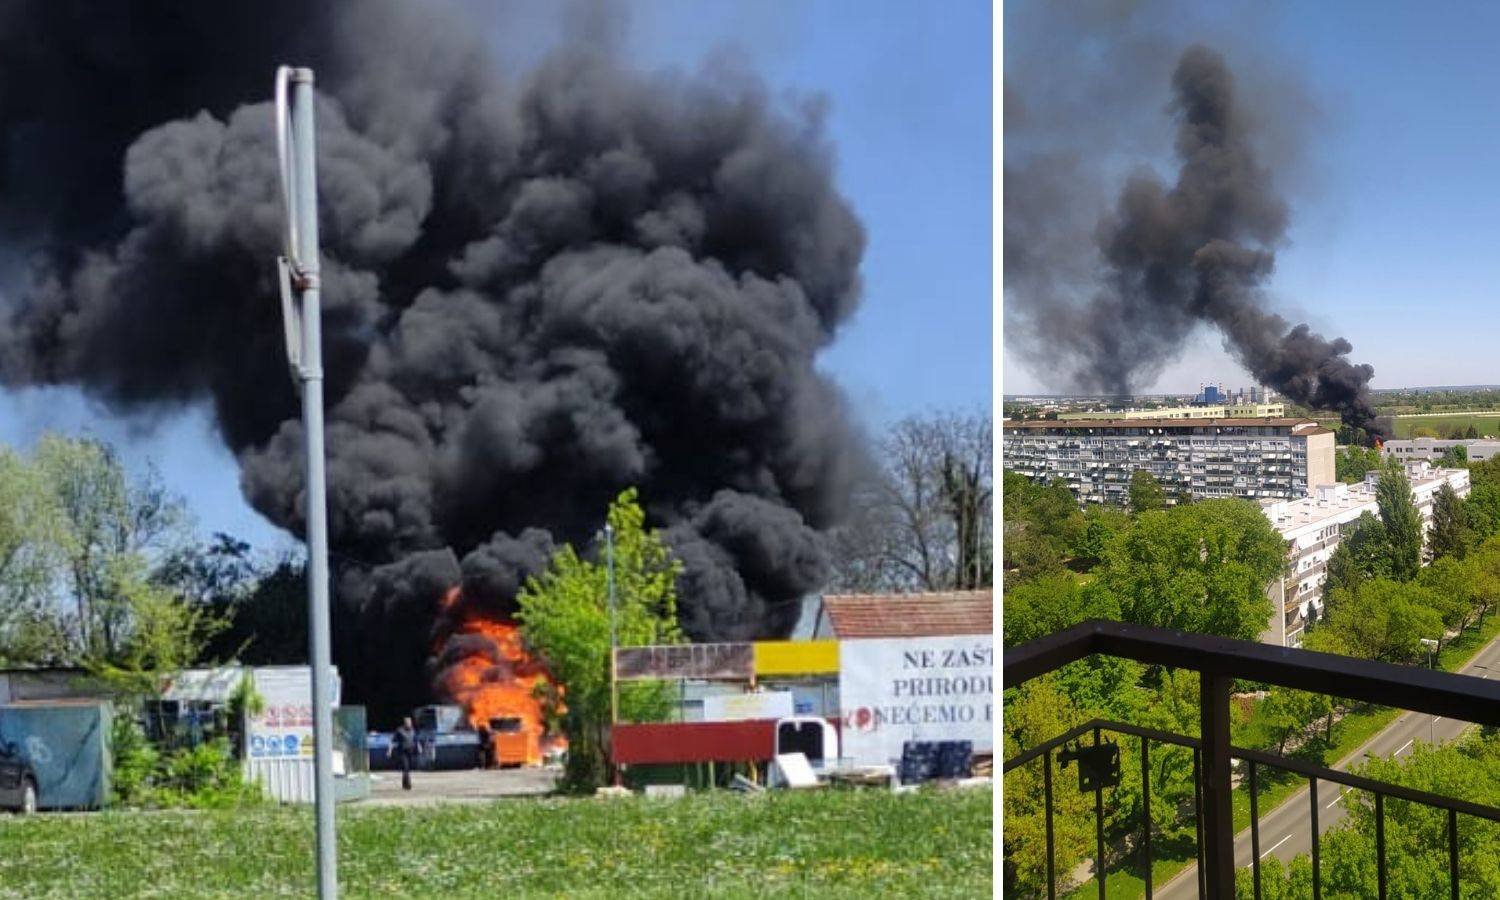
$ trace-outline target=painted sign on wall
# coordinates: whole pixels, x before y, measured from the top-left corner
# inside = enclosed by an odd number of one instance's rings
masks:
[[[992,753],[993,703],[993,637],[987,634],[912,638],[844,640],[840,642],[840,693],[842,712],[843,755],[865,765],[897,763],[906,741],[972,740],[974,753]]]

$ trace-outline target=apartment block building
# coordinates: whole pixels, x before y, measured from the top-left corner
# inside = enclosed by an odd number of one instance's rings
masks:
[[[1500,454],[1500,440],[1488,439],[1439,439],[1422,437],[1411,439],[1394,439],[1386,441],[1382,446],[1382,455],[1388,458],[1395,458],[1404,462],[1421,460],[1432,461],[1441,458],[1450,448],[1460,446],[1465,447],[1467,459],[1472,462],[1480,462]]]
[[[1377,515],[1376,486],[1380,472],[1370,472],[1363,483],[1355,485],[1336,483],[1319,485],[1311,496],[1294,500],[1266,500],[1261,503],[1264,513],[1288,544],[1289,574],[1273,583],[1268,593],[1278,609],[1261,638],[1265,642],[1298,647],[1308,621],[1322,612],[1327,563],[1344,535],[1365,512]],[[1448,483],[1461,498],[1469,495],[1470,481],[1467,469],[1435,469],[1423,460],[1405,464],[1416,507],[1421,515],[1424,539],[1431,526],[1434,499],[1441,486]]]
[[[1135,409],[1076,413],[1069,418],[1098,421],[1160,419],[1269,418],[1285,417],[1285,404],[1278,402],[1237,402],[1222,404],[1194,405],[1148,409]]]
[[[1202,420],[1136,419],[1114,420],[1072,420],[1003,423],[1002,468],[1041,481],[1061,480],[1069,486],[1082,503],[1128,504],[1130,476],[1137,470],[1151,471],[1170,496],[1183,492],[1196,498],[1297,499],[1310,495],[1316,485],[1334,482],[1334,433],[1313,421],[1295,418],[1233,418]]]

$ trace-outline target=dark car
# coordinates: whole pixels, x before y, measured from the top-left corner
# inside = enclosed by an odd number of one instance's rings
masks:
[[[0,745],[0,808],[9,809],[25,815],[36,812],[38,799],[36,775],[30,764],[22,757],[14,743],[6,742]]]

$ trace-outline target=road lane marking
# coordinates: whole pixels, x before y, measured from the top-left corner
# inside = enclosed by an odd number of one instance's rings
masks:
[[[1260,858],[1264,858],[1280,846],[1285,843],[1290,839],[1291,835],[1288,835],[1279,841],[1269,849],[1262,853]]]
[[[1398,755],[1413,744],[1415,738],[1413,738],[1396,751],[1393,755]]]
[[[1343,798],[1345,791],[1341,790],[1337,796],[1325,806],[1325,809],[1331,808],[1331,807],[1339,802]]]

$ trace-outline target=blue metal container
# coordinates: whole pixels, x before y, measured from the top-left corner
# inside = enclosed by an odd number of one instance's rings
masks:
[[[97,701],[63,702],[30,703],[0,706],[0,741],[14,744],[20,755],[30,763],[38,779],[38,807],[56,809],[95,809],[105,806],[109,799],[111,758],[110,743],[112,705]]]

